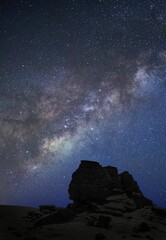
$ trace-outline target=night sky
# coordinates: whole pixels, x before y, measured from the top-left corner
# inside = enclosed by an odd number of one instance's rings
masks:
[[[160,206],[166,207],[166,62],[166,0],[152,0],[139,1],[119,0],[56,0],[5,0],[0,3],[0,135],[0,204],[11,204],[35,206],[42,204],[54,204],[58,206],[65,206],[69,201],[67,192],[72,173],[77,169],[81,159],[89,159],[99,161],[103,166],[110,165],[118,167],[120,173],[125,170],[130,172],[137,181],[144,194]]]

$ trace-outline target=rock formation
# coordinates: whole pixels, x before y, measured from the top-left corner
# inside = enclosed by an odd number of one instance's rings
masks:
[[[69,186],[69,196],[72,201],[73,199],[73,206],[79,206],[91,203],[91,207],[96,204],[103,212],[112,211],[116,214],[120,214],[119,212],[131,211],[148,205],[152,205],[152,201],[148,200],[143,194],[140,189],[137,183],[132,176],[132,175],[125,171],[119,175],[117,168],[110,166],[106,167],[102,167],[98,162],[82,160],[80,165],[78,169],[74,172],[72,176],[72,180]]]
[[[50,239],[50,236],[65,239],[92,239],[96,240],[109,239],[132,239],[136,238],[147,239],[158,239],[165,240],[166,232],[163,231],[166,225],[166,210],[155,206],[152,202],[145,197],[141,191],[137,183],[129,172],[125,172],[119,174],[117,168],[111,166],[103,167],[97,162],[83,160],[80,164],[79,168],[73,173],[71,182],[69,186],[69,193],[70,199],[74,201],[65,208],[60,208],[50,205],[40,205],[38,211],[32,210],[28,213],[26,218],[29,223],[33,223],[32,231],[33,235],[47,227],[49,234],[47,239]],[[51,234],[54,225],[55,229],[55,233]],[[16,232],[18,237],[20,233]],[[62,228],[61,232],[58,231]],[[64,238],[61,237],[65,234]]]
[[[84,240],[97,240],[110,239],[114,240],[121,239],[126,239],[130,240],[138,238],[143,240],[152,239],[166,240],[166,209],[155,206],[151,201],[145,198],[134,178],[127,171],[119,174],[117,168],[109,166],[103,168],[98,162],[86,161],[81,161],[79,168],[73,173],[72,180],[69,187],[69,193],[70,197],[73,201],[73,203],[64,208],[51,205],[41,205],[37,208],[0,205],[0,217],[1,221],[0,228],[0,239],[9,240],[7,239],[37,240],[56,239],[71,240],[75,239]]]

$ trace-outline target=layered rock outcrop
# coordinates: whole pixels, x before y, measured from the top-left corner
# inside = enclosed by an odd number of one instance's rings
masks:
[[[50,205],[41,205],[36,213],[34,211],[30,211],[27,216],[29,222],[34,222],[35,229],[44,225],[61,224],[69,222],[75,224],[79,223],[96,228],[105,228],[109,231],[110,228],[112,233],[112,226],[116,233],[119,231],[119,227],[122,226],[122,232],[124,232],[124,227],[128,230],[128,225],[132,227],[133,234],[140,232],[146,232],[152,230],[149,224],[157,218],[157,221],[165,219],[166,215],[165,209],[158,208],[149,200],[143,195],[137,183],[132,176],[132,175],[125,171],[119,175],[117,168],[111,166],[103,167],[97,162],[83,160],[77,170],[73,173],[71,182],[69,186],[69,195],[73,203],[68,205],[66,208],[60,208]],[[102,235],[96,234],[96,239],[101,239]],[[122,223],[126,224],[123,227]],[[145,222],[149,221],[148,224]]]
[[[119,175],[117,168],[111,166],[103,167],[97,162],[92,161],[82,160],[80,165],[78,169],[74,172],[72,176],[72,180],[69,186],[69,196],[75,206],[86,204],[90,203],[97,204],[99,209],[103,209],[104,205],[104,211],[110,210],[126,212],[124,211],[131,211],[143,207],[147,205],[152,205],[153,203],[144,196],[139,187],[137,183],[132,176],[132,175],[125,171]]]

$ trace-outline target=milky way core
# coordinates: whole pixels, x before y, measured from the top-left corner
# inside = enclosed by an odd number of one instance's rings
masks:
[[[131,172],[145,195],[160,206],[166,207],[166,90],[166,1],[155,1],[151,0],[130,2],[126,0],[122,1],[93,0],[91,1],[16,0],[0,2],[1,19],[0,30],[1,34],[0,45],[1,56],[0,61],[0,161],[0,204],[11,204],[37,206],[45,203],[65,206],[68,202],[68,186],[72,175],[82,159],[96,160],[103,165],[117,166],[120,172],[126,170]]]

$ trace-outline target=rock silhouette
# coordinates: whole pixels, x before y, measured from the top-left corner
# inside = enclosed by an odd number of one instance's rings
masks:
[[[80,164],[78,169],[73,173],[71,181],[69,185],[69,198],[74,202],[70,204],[64,209],[58,209],[54,206],[49,205],[45,205],[39,206],[39,211],[47,215],[36,220],[33,226],[38,227],[43,225],[54,224],[59,224],[71,221],[73,219],[78,215],[87,212],[94,214],[94,213],[98,214],[98,217],[87,216],[88,219],[87,224],[93,226],[98,226],[108,228],[110,220],[110,216],[121,217],[127,212],[131,212],[144,207],[148,205],[153,207],[153,203],[144,196],[139,187],[137,183],[132,176],[132,175],[125,171],[119,175],[117,168],[110,166],[106,167],[102,167],[98,162],[92,161],[82,160]],[[109,216],[104,216],[104,214],[109,215]]]
[[[153,205],[152,201],[146,198],[141,191],[137,183],[134,179],[131,174],[126,171],[120,174],[118,172],[117,168],[111,166],[103,167],[97,162],[92,161],[82,160],[80,165],[78,169],[73,173],[71,182],[69,186],[69,197],[73,202],[74,206],[80,206],[84,204],[91,203],[96,203],[100,205],[105,204],[110,205],[109,207],[110,209],[121,210],[125,211],[128,210],[134,210],[143,207],[147,205]],[[108,204],[110,202],[113,204]]]

